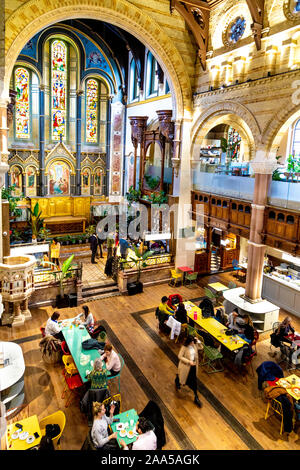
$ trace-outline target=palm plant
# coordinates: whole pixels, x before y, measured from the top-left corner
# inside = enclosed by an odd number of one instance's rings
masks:
[[[140,280],[141,272],[141,267],[145,267],[147,266],[146,261],[146,259],[153,255],[153,251],[148,251],[141,255],[137,247],[133,247],[136,257],[134,258],[130,256],[130,260],[134,263],[138,271],[137,280],[137,284]]]
[[[33,210],[32,211],[29,207],[30,216],[31,216],[30,222],[32,233],[32,240],[36,240],[39,234],[39,233],[43,226],[44,219],[41,217],[42,211],[40,211],[38,201],[35,205]]]
[[[65,279],[70,278],[72,273],[72,267],[77,265],[74,264],[76,263],[72,263],[73,259],[75,255],[73,254],[63,262],[61,267],[60,284],[60,295],[63,299],[64,297],[64,283]],[[41,265],[46,264],[52,266],[56,269],[57,265],[49,261],[44,261],[40,263],[43,264]]]

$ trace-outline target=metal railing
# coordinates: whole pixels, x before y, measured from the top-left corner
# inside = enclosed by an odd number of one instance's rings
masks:
[[[123,271],[127,269],[139,269],[139,266],[142,270],[144,262],[147,265],[144,267],[154,266],[158,266],[171,263],[173,260],[173,255],[169,253],[164,253],[166,254],[161,254],[147,258],[146,260],[141,260],[136,263],[135,262],[122,259],[119,260],[119,269]]]
[[[82,263],[80,262],[77,267],[72,268],[68,271],[68,275],[67,277],[63,274],[61,270],[53,271],[49,271],[45,270],[41,271],[35,271],[34,276],[34,282],[35,286],[46,284],[55,284],[60,282],[63,276],[65,280],[82,280]]]

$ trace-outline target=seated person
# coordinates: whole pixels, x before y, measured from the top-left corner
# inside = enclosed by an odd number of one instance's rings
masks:
[[[244,323],[241,327],[242,331],[240,333],[239,331],[239,336],[243,339],[250,344],[254,341],[254,329],[252,321],[249,315],[245,315],[243,318]],[[239,316],[237,319],[237,322],[239,322]]]
[[[144,417],[140,417],[138,422],[136,426],[139,435],[136,441],[132,445],[132,450],[157,450],[157,438],[149,421]],[[123,440],[120,440],[120,444],[123,450],[129,450],[128,447]]]
[[[183,302],[180,302],[176,311],[175,315],[175,319],[181,323],[183,323],[181,324],[187,323],[187,312],[186,310]]]
[[[289,317],[285,317],[283,321],[280,324],[275,333],[279,342],[283,342],[281,341],[287,342],[291,344],[293,341],[295,330],[293,326],[291,324],[291,318]]]
[[[93,413],[94,419],[92,428],[91,433],[91,437],[94,444],[97,449],[101,449],[105,450],[105,446],[107,446],[108,442],[113,439],[116,439],[117,435],[116,432],[110,435],[108,433],[108,425],[111,425],[113,421],[113,415],[115,407],[112,403],[110,410],[110,417],[106,417],[106,409],[103,403],[95,402],[93,404]]]
[[[164,296],[161,299],[161,301],[158,308],[161,312],[166,314],[167,316],[172,315],[174,314],[175,308],[170,307],[167,305],[168,297]]]
[[[94,360],[94,365],[93,369],[87,376],[88,380],[92,381],[91,382],[90,387],[92,389],[98,389],[107,388],[107,370],[102,367],[102,361],[99,357]]]
[[[120,372],[121,368],[121,364],[120,359],[118,355],[113,349],[111,344],[107,343],[104,348],[104,352],[100,358],[106,362],[106,367],[110,372],[110,376],[114,376],[118,374]]]
[[[84,320],[82,323],[90,333],[92,333],[94,329],[94,319],[92,314],[89,310],[89,307],[85,305],[81,308],[83,308],[84,316],[85,319]]]
[[[236,320],[239,316],[238,310],[236,307],[228,316],[228,321],[226,325],[229,329],[238,331],[236,324]]]
[[[64,337],[61,331],[61,325],[58,323],[58,319],[60,316],[59,312],[55,311],[52,315],[47,321],[45,329],[45,335],[51,335],[57,339],[59,339],[64,342]]]

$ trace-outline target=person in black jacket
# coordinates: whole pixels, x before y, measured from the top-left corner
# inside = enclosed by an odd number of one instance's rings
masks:
[[[180,302],[176,311],[175,315],[175,319],[181,323],[183,323],[181,324],[187,323],[187,312],[183,303],[184,302]]]
[[[100,238],[99,237],[98,235],[97,239],[99,248],[100,258],[103,258],[103,253],[102,246],[104,242],[104,239]]]
[[[96,234],[94,232],[90,238],[90,248],[92,253],[91,258],[91,263],[93,264],[97,264],[95,260],[95,258],[97,251],[98,243]]]

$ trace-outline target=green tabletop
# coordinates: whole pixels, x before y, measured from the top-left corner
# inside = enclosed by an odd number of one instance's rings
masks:
[[[117,431],[117,430],[117,428],[118,424],[123,423],[123,424],[128,423],[128,425],[125,429],[127,431],[131,430],[135,430],[136,426],[136,424],[138,421],[138,415],[135,409],[131,409],[129,410],[114,416],[114,419],[121,419],[118,423],[114,422],[111,425],[112,430],[113,432],[117,432],[117,437],[118,442],[122,439],[126,444],[127,445],[132,443],[135,442],[138,436],[134,434],[133,438],[129,438],[126,436],[124,437],[120,436],[120,431]],[[133,425],[129,425],[131,420],[133,420]]]
[[[68,347],[75,363],[81,378],[82,382],[87,382],[86,373],[87,370],[91,371],[93,368],[91,361],[97,358],[101,358],[97,349],[84,350],[82,347],[82,342],[86,340],[91,339],[91,337],[85,327],[83,329],[78,327],[72,324],[61,329]],[[103,365],[105,364],[103,361]]]

